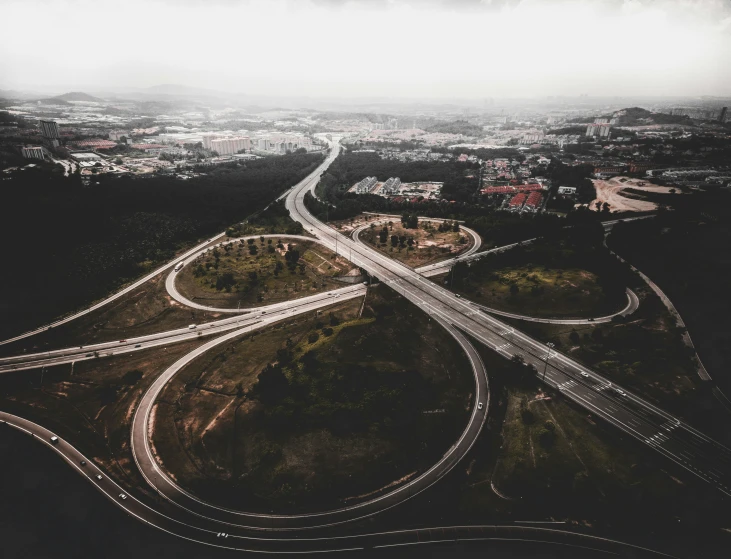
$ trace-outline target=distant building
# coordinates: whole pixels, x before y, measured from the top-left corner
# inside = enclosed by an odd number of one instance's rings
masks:
[[[234,137],[230,138],[213,139],[209,141],[211,151],[215,151],[220,155],[231,155],[243,150],[250,150],[252,145],[249,137]]]
[[[44,139],[51,140],[55,139],[56,140],[60,139],[60,133],[59,129],[58,124],[54,121],[39,120],[39,126],[41,134]]]
[[[645,172],[657,166],[656,164],[651,163],[647,162],[641,163],[636,163],[632,162],[629,167],[629,173],[636,173]]]
[[[594,167],[593,172],[596,178],[598,178],[620,174],[624,172],[625,167],[621,165],[617,165],[613,166],[606,166]]]
[[[109,140],[99,139],[89,139],[87,140],[83,140],[71,142],[69,144],[74,147],[78,148],[87,149],[112,149],[118,145],[114,142]]]
[[[605,123],[599,124],[588,124],[586,132],[586,137],[609,137],[610,132],[611,128],[611,124]]]
[[[370,193],[377,184],[377,179],[374,175],[373,177],[366,177],[356,184],[355,189],[355,194],[361,194]]]
[[[724,123],[726,119],[727,113],[727,107],[723,107],[719,115],[718,120],[720,123]]]
[[[22,148],[22,153],[23,157],[33,159],[37,159],[44,160],[49,155],[46,149],[42,146],[27,146]]]
[[[565,195],[571,195],[576,194],[576,187],[560,186],[559,186],[558,190],[558,194]]]
[[[594,124],[608,124],[610,123],[610,119],[608,118],[595,118],[594,120]]]
[[[123,137],[127,137],[131,134],[127,131],[123,130],[116,130],[108,132],[108,136],[109,140],[116,141],[120,141]]]
[[[396,177],[396,178],[391,177],[383,185],[381,189],[381,193],[386,194],[393,194],[397,193],[401,184],[400,178]]]

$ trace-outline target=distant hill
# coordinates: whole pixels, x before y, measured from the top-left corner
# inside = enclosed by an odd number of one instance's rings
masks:
[[[99,102],[103,101],[102,99],[82,92],[70,92],[55,97],[55,99],[60,99],[66,101],[80,101]]]
[[[664,114],[666,113],[657,113],[638,107],[632,107],[617,111],[611,115],[614,118],[618,118],[618,126],[634,126],[658,124],[679,124],[692,125],[694,124],[691,118],[687,116]]]
[[[69,102],[103,102],[103,99],[81,92],[70,92],[49,98],[39,99],[39,102],[43,104],[49,104],[66,105],[71,103]]]

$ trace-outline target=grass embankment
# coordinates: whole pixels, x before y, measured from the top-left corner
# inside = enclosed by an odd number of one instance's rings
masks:
[[[605,316],[622,309],[626,304],[626,271],[621,268],[615,258],[603,247],[584,243],[583,239],[570,236],[571,232],[563,232],[564,238],[541,239],[529,245],[519,246],[499,254],[493,253],[480,260],[469,264],[457,264],[447,276],[435,281],[444,281],[446,285],[476,302],[498,310],[535,317],[592,317]]]
[[[142,394],[162,370],[199,345],[199,340],[118,356],[108,357],[48,368],[43,373],[40,369],[0,375],[0,409],[37,422],[70,442],[98,464],[105,472],[130,490],[156,496],[138,472],[130,450],[130,428],[134,412]]]
[[[253,510],[288,512],[331,508],[364,500],[413,477],[432,464],[449,448],[466,424],[473,385],[471,369],[459,345],[440,326],[427,320],[424,314],[383,286],[370,290],[361,316],[360,301],[347,302],[318,316],[311,315],[256,336],[239,340],[198,359],[174,378],[165,389],[157,407],[154,446],[165,467],[185,488],[220,504]]]
[[[472,237],[464,232],[455,231],[453,226],[444,226],[440,223],[424,220],[418,222],[418,227],[412,228],[407,228],[395,217],[394,220],[379,224],[373,224],[360,233],[360,239],[376,248],[381,252],[414,268],[429,264],[455,256],[468,250],[473,243]]]
[[[481,444],[476,446],[469,458],[467,474],[462,483],[459,510],[470,518],[485,521],[509,518],[528,520],[555,519],[588,527],[646,533],[653,528],[677,529],[679,520],[697,525],[702,515],[714,524],[728,521],[728,513],[722,521],[710,511],[722,505],[721,495],[652,451],[553,391],[546,392],[535,382],[517,381],[517,365],[485,351],[483,357],[491,374],[492,404],[491,416]]]
[[[697,366],[681,336],[682,331],[657,296],[649,288],[633,287],[640,299],[639,309],[630,317],[605,324],[568,326],[512,321],[517,327],[539,340],[553,342],[558,350],[587,365],[614,382],[646,398],[672,413],[679,415],[697,427],[727,443],[731,443],[728,430],[718,428],[727,421],[727,414],[710,391],[711,386],[697,375]]]
[[[335,279],[352,271],[353,267],[345,258],[335,258],[334,253],[314,242],[287,239],[284,235],[281,239],[261,237],[214,249],[202,255],[183,269],[176,278],[176,286],[185,297],[198,303],[220,308],[241,306],[241,308],[264,305],[306,296],[348,285]]]
[[[183,307],[169,296],[165,288],[167,273],[163,273],[126,295],[90,313],[63,325],[7,345],[0,346],[0,355],[14,355],[26,352],[30,353],[66,347],[84,345],[130,338],[183,327],[189,324],[212,320],[223,315]]]
[[[527,264],[522,266],[499,268],[475,283],[475,290],[470,293],[463,291],[464,295],[476,302],[495,309],[518,314],[537,317],[590,317],[617,310],[622,307],[615,306],[608,310],[607,300],[595,274],[579,268],[555,268],[537,265]]]

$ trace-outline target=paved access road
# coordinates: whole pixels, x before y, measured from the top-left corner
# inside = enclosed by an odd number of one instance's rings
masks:
[[[536,367],[547,384],[563,392],[565,396],[663,455],[680,467],[694,474],[727,495],[731,496],[731,450],[647,401],[617,386],[604,377],[485,313],[443,288],[429,281],[412,269],[342,235],[314,217],[304,205],[304,194],[314,188],[316,181],[304,182],[292,191],[285,201],[292,217],[334,251],[336,243],[342,253],[349,255],[352,262],[391,287],[434,317],[438,317],[508,358],[519,356],[527,363]],[[334,143],[330,158],[339,154],[339,144]]]

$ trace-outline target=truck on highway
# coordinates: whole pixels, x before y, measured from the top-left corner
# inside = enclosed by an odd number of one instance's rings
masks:
[[[177,271],[181,270],[184,265],[184,262],[180,261],[176,266],[175,265],[174,272],[179,272]]]

